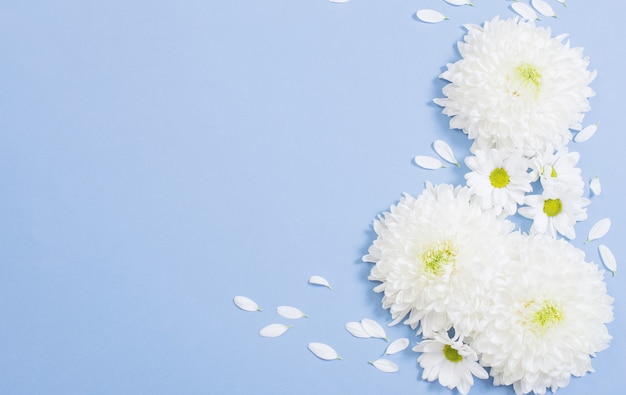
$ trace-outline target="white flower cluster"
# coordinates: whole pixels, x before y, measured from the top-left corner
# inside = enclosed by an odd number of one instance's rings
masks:
[[[612,299],[608,294],[602,271],[566,239],[575,239],[574,224],[586,218],[585,183],[577,166],[580,156],[565,147],[571,138],[570,129],[580,129],[584,111],[589,109],[587,98],[594,94],[588,85],[596,75],[587,70],[588,60],[582,57],[582,49],[563,44],[564,36],[550,38],[550,31],[519,19],[501,20],[497,18],[481,26],[469,26],[465,42],[458,44],[462,58],[440,76],[450,82],[444,89],[445,98],[435,100],[451,118],[450,126],[463,130],[474,143],[465,162],[470,171],[465,175],[467,186],[428,185],[417,198],[405,194],[396,205],[373,222],[377,237],[362,260],[373,263],[369,280],[381,282],[373,290],[383,293],[382,306],[389,309],[394,323],[405,322],[424,338],[413,350],[422,353],[417,360],[423,369],[422,377],[467,395],[475,377],[484,379],[491,375],[495,385],[512,385],[517,395],[532,392],[539,394],[568,385],[570,378],[592,372],[591,357],[608,347],[611,338],[605,325],[613,319]],[[521,232],[506,218],[517,213],[533,220],[529,233]]]

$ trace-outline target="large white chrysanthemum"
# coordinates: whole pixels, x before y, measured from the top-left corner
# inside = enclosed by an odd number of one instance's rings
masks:
[[[459,334],[467,335],[478,329],[481,316],[487,302],[488,283],[494,273],[498,271],[506,258],[503,240],[514,227],[509,221],[497,219],[493,212],[482,210],[478,204],[471,201],[471,195],[466,187],[455,187],[447,184],[434,186],[428,184],[422,194],[416,198],[405,194],[397,205],[391,207],[390,211],[374,222],[374,229],[378,236],[362,260],[375,263],[368,278],[383,283],[373,288],[377,292],[384,292],[382,303],[384,308],[389,308],[395,325],[408,316],[405,323],[429,336],[435,332],[448,330],[453,323]]]
[[[513,385],[517,395],[532,391],[543,395],[548,387],[553,391],[568,384],[571,376],[581,376],[592,370],[590,358],[598,352],[607,348],[611,338],[605,324],[613,320],[612,303],[613,299],[608,295],[602,273],[595,264],[585,262],[584,253],[567,242],[542,235],[530,236],[514,234],[515,243],[511,245],[512,261],[504,272],[493,280],[491,285],[492,305],[486,312],[486,323],[482,331],[476,334],[471,345],[480,354],[480,361],[483,366],[490,366],[495,385]]]
[[[582,56],[582,48],[570,48],[568,42],[563,43],[566,34],[552,38],[550,29],[535,26],[533,22],[528,22],[517,19],[501,20],[496,18],[482,26],[466,25],[468,33],[458,45],[462,59],[451,65],[439,76],[451,82],[442,89],[447,98],[435,99],[436,103],[444,107],[443,113],[451,116],[450,127],[464,130],[470,139],[475,139],[472,150],[478,149],[501,148],[509,150],[522,149],[528,157],[547,148],[562,148],[571,138],[570,129],[580,130],[584,112],[590,109],[588,98],[595,94],[589,85],[597,73],[588,70],[588,59]]]

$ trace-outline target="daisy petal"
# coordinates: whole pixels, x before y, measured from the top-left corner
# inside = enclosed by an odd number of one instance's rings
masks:
[[[545,16],[552,17],[557,17],[556,13],[554,11],[550,5],[544,0],[533,0],[531,1],[532,7],[536,10],[541,14]]]
[[[345,325],[346,330],[351,334],[356,337],[361,338],[369,338],[372,336],[371,335],[367,333],[360,322],[350,322]]]
[[[321,285],[326,287],[330,289],[332,289],[332,288],[329,282],[324,278],[320,276],[314,275],[309,278],[309,283],[312,284],[317,285]]]
[[[555,0],[560,3],[564,6],[566,6],[566,0]]]
[[[233,300],[236,306],[245,311],[262,311],[259,307],[256,302],[255,303],[252,299],[242,296],[235,296]]]
[[[469,0],[444,0],[446,3],[457,6],[466,5],[468,5],[473,6],[473,2],[472,4]]]
[[[399,352],[404,350],[408,347],[410,342],[408,338],[400,338],[390,343],[385,352],[384,355],[391,355]]]
[[[584,128],[579,132],[576,135],[573,139],[575,143],[580,143],[584,142],[588,140],[594,135],[597,130],[598,126],[597,122],[596,124],[589,125]]]
[[[419,166],[425,169],[433,170],[445,167],[442,162],[435,158],[430,156],[423,156],[419,155],[414,158],[415,163]]]
[[[390,373],[397,372],[399,369],[398,365],[391,361],[386,359],[380,359],[373,361],[369,361],[368,363],[375,367],[377,369],[383,372]]]
[[[300,310],[294,307],[288,306],[278,306],[277,309],[278,314],[283,317],[289,319],[296,319],[303,318],[303,317],[307,318],[309,317]]]
[[[610,249],[605,245],[599,245],[598,249],[600,256],[606,268],[611,271],[614,276],[617,270],[616,261],[615,257]]]
[[[316,356],[321,359],[326,360],[333,360],[337,359],[340,360],[342,359],[333,348],[326,344],[322,343],[314,342],[308,343],[308,349]]]
[[[386,334],[382,326],[377,322],[373,320],[365,318],[361,320],[361,323],[365,332],[369,334],[371,337],[380,338],[388,341]]]
[[[261,336],[271,338],[278,337],[285,333],[292,326],[287,326],[283,324],[271,324],[261,329],[259,333]]]
[[[598,239],[606,235],[610,229],[611,225],[611,220],[608,218],[604,218],[595,223],[590,230],[587,238],[586,243],[590,242],[590,241]]]
[[[460,167],[460,165],[453,152],[451,147],[445,141],[439,140],[435,140],[433,147],[437,154],[450,163],[454,164]]]
[[[590,182],[590,189],[593,193],[593,194],[597,196],[601,194],[602,190],[601,185],[599,178],[600,177],[594,177]]]
[[[528,4],[519,2],[514,2],[511,6],[512,9],[523,18],[527,20],[533,21],[539,19],[536,13],[533,8],[531,8]]]
[[[350,0],[328,0],[332,3],[345,3],[349,1]]]
[[[429,23],[438,23],[449,19],[448,17],[437,11],[430,9],[421,9],[416,12],[417,18],[424,22]]]

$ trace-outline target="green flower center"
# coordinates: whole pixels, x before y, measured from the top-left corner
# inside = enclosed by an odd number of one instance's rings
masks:
[[[510,180],[509,176],[504,168],[495,168],[490,174],[489,178],[492,186],[496,188],[503,188],[507,186]]]
[[[546,199],[544,202],[543,212],[549,217],[553,217],[556,216],[561,213],[563,207],[560,199]]]
[[[554,178],[558,177],[557,176],[557,172],[555,168],[553,166],[551,172],[551,177]]]
[[[524,85],[528,86],[533,85],[538,92],[541,84],[542,75],[535,66],[526,63],[518,66],[515,70],[517,76],[521,81]]]
[[[448,242],[444,242],[439,245],[429,248],[421,255],[421,259],[424,265],[425,272],[435,275],[441,275],[443,270],[444,266],[454,264],[456,256],[456,250],[452,244]]]
[[[458,363],[462,361],[463,357],[459,354],[459,352],[450,345],[446,344],[443,349],[443,353],[447,360],[454,363]]]
[[[541,328],[548,328],[553,326],[560,322],[563,318],[562,313],[558,306],[552,303],[548,302],[544,302],[543,307],[538,310],[533,314],[532,318],[532,322],[536,325]]]

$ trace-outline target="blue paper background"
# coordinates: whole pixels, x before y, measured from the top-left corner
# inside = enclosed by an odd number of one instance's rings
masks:
[[[391,321],[366,278],[370,265],[359,261],[374,238],[371,221],[399,199],[401,192],[421,193],[425,181],[462,183],[465,169],[422,170],[411,162],[416,154],[434,155],[430,144],[437,138],[447,140],[462,159],[470,143],[459,131],[448,131],[448,120],[432,102],[446,82],[436,79],[447,63],[457,61],[456,43],[464,36],[463,24],[514,16],[509,1],[476,0],[476,7],[453,7],[441,1],[357,0],[335,5],[325,0],[123,1],[58,1],[0,2],[0,394],[375,394],[380,393],[449,394],[448,389],[418,379],[421,373],[410,350],[388,357],[400,365],[400,373],[383,374],[366,363],[381,356],[386,346],[383,340],[352,338],[343,324],[369,317],[385,324]],[[585,124],[600,122],[599,132],[588,142],[569,146],[582,155],[580,163],[585,180],[600,176],[604,194],[592,198],[588,220],[578,224],[575,244],[587,252],[588,260],[599,262],[597,244],[608,244],[623,267],[625,222],[623,210],[623,94],[625,87],[622,36],[626,2],[571,1],[566,8],[551,0],[559,18],[544,17],[538,24],[551,27],[554,34],[569,33],[573,46],[582,46],[598,74]],[[620,274],[607,278],[609,291],[615,298],[615,321],[609,325],[613,343],[593,361],[596,372],[558,391],[562,394],[619,394],[624,363],[624,284]],[[305,348],[311,340],[331,344],[344,361],[321,362]],[[591,224],[605,216],[613,219],[612,231],[602,240],[582,245]],[[413,17],[418,8],[437,8],[452,19],[433,26]],[[295,326],[276,340],[259,337],[258,329],[275,321]],[[290,322],[275,314],[276,305],[298,306],[311,318]],[[234,295],[251,296],[264,311],[250,314],[234,307]],[[472,394],[514,394],[510,387],[493,388],[489,380],[475,384]],[[334,290],[307,285],[307,278],[315,273],[330,280]],[[390,338],[414,337],[409,327],[402,325],[386,329]]]

